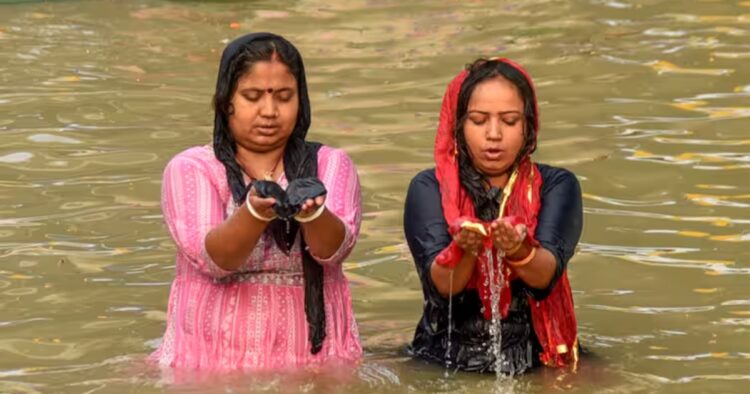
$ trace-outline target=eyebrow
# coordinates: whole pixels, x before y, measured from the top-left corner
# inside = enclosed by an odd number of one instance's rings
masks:
[[[496,112],[501,115],[512,114],[517,114],[521,115],[524,113],[521,111],[515,110],[512,110],[508,111],[504,111]],[[471,110],[467,112],[469,113],[467,114],[477,113],[485,115],[491,114],[493,112],[476,110]]]
[[[274,92],[274,93],[285,92],[289,92],[293,91],[293,89],[289,87],[285,87],[278,89],[264,89],[252,87],[248,88],[242,89],[241,88],[240,93],[259,92],[264,93],[269,91],[270,90]]]

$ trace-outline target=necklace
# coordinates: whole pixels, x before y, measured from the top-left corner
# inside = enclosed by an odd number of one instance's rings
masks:
[[[283,159],[283,154],[277,161],[274,165],[273,168],[269,171],[264,171],[263,176],[264,180],[268,181],[272,181],[273,180],[273,176],[277,169],[279,164]]]
[[[270,170],[263,171],[262,179],[266,181],[274,181],[273,176],[283,159],[283,154]],[[240,164],[240,167],[244,175],[248,178],[253,181],[258,180],[256,177],[251,175],[255,171],[250,171],[251,167],[247,165]]]

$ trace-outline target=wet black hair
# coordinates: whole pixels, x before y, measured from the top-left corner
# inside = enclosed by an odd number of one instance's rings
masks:
[[[255,63],[275,59],[286,65],[298,83],[299,110],[296,123],[285,150],[284,157],[285,171],[289,182],[309,172],[307,168],[318,164],[308,162],[305,144],[305,138],[310,125],[310,105],[302,60],[298,51],[291,43],[279,36],[260,33],[253,39],[248,39],[233,47],[234,42],[225,50],[217,80],[216,89],[213,99],[215,117],[213,138],[215,155],[225,165],[227,178],[233,198],[239,204],[244,200],[247,187],[244,183],[242,170],[235,157],[237,148],[227,121],[233,112],[231,101],[236,90],[239,79],[248,72]]]

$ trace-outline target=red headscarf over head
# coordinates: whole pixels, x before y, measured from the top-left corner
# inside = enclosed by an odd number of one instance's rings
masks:
[[[435,147],[436,176],[440,185],[441,199],[444,216],[454,234],[460,227],[460,223],[466,220],[477,221],[474,204],[467,192],[461,185],[456,147],[455,125],[459,91],[469,72],[464,70],[455,77],[448,86],[442,103]],[[548,297],[542,300],[529,299],[534,329],[543,349],[540,359],[547,365],[562,366],[577,362],[577,333],[572,296],[567,273],[563,273]],[[511,219],[513,224],[523,223],[527,226],[530,242],[535,246],[539,245],[534,236],[541,203],[540,194],[542,179],[537,166],[532,162],[529,153],[519,161],[515,183],[506,187],[512,187],[505,209],[500,215]],[[511,299],[509,282],[514,277],[507,264],[503,264],[493,257],[488,260],[487,253],[481,252],[478,256],[475,272],[467,287],[476,288],[484,307],[484,318],[491,319],[490,286],[501,286],[500,275],[494,275],[496,282],[490,285],[488,268],[490,263],[494,265],[494,272],[502,272],[503,284],[501,289],[499,309],[503,316],[507,315]],[[539,129],[539,114],[535,91],[529,74],[519,65],[507,59],[493,59],[488,61],[502,62],[511,66],[523,74],[532,90],[532,96],[535,119],[532,147],[528,152],[533,152]],[[454,242],[436,258],[436,263],[453,267],[460,261],[463,252]],[[491,242],[485,242],[486,248],[492,248]]]

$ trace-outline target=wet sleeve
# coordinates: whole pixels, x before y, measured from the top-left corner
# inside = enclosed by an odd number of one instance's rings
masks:
[[[542,202],[535,236],[541,246],[552,253],[556,260],[556,268],[555,273],[548,287],[544,289],[537,289],[527,288],[535,299],[542,299],[546,297],[554,286],[566,268],[568,262],[573,255],[581,235],[583,222],[581,189],[578,181],[574,174],[566,170],[554,168],[551,176],[545,177],[541,193]]]
[[[224,208],[218,191],[201,163],[188,157],[177,156],[168,163],[163,175],[161,203],[164,219],[171,235],[177,247],[177,252],[186,258],[194,268],[203,274],[216,278],[226,277],[234,272],[223,269],[214,263],[205,249],[205,239],[209,231],[224,221]]]
[[[430,272],[431,266],[437,255],[451,243],[452,238],[448,232],[448,227],[443,215],[439,187],[436,179],[431,171],[423,171],[412,180],[407,193],[404,212],[404,226],[405,236],[421,281],[425,296],[429,301],[441,304],[446,301],[439,293],[432,282]]]

